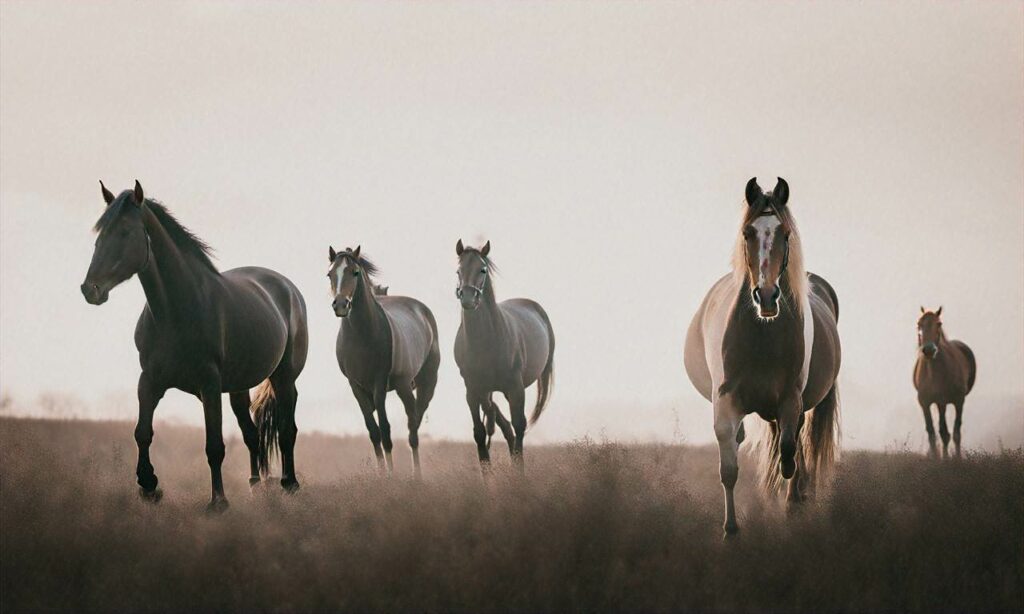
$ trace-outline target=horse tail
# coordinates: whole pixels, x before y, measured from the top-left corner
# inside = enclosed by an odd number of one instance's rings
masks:
[[[784,481],[781,471],[780,462],[780,438],[781,432],[776,422],[772,421],[766,424],[766,431],[761,437],[757,445],[758,452],[762,458],[760,464],[760,479],[762,488],[766,494],[773,494],[779,491]]]
[[[806,413],[806,421],[801,431],[797,454],[802,456],[807,473],[804,477],[811,484],[817,484],[828,475],[839,455],[840,427],[840,407],[837,383],[832,388],[823,400],[812,410]],[[781,431],[776,422],[768,422],[766,434],[760,439],[758,447],[761,458],[761,485],[766,494],[774,494],[780,491],[785,481],[781,471],[780,441]]]
[[[808,424],[805,425],[802,444],[804,455],[810,475],[812,484],[817,484],[830,473],[839,455],[839,446],[841,434],[840,407],[838,384],[834,383],[832,388],[823,400],[809,413]]]
[[[542,308],[538,310],[544,321],[547,330],[549,341],[548,355],[546,364],[538,381],[538,387],[537,400],[529,422],[531,426],[536,423],[549,401],[554,388],[554,361],[555,339],[552,325],[545,311]]]
[[[258,432],[258,441],[257,460],[260,473],[265,478],[268,474],[271,457],[279,452],[279,436],[282,425],[282,417],[278,410],[279,406],[272,383],[268,378],[257,387],[250,406],[251,413]]]

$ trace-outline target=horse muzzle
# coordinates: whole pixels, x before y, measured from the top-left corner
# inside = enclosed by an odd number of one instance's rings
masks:
[[[751,292],[752,300],[756,307],[760,317],[764,319],[772,319],[779,315],[779,301],[781,294],[781,288],[776,284],[769,294],[765,289],[758,287],[754,287]]]
[[[351,299],[345,298],[335,298],[332,304],[335,313],[337,317],[343,318],[348,316],[351,310]]]
[[[94,283],[89,283],[88,281],[80,285],[81,292],[88,304],[95,305],[101,305],[107,301],[109,297],[109,289],[103,288],[99,285]]]
[[[931,359],[935,357],[938,353],[938,348],[937,344],[933,343],[928,343],[921,346],[921,351],[925,358]]]
[[[471,311],[475,310],[479,307],[482,293],[475,288],[471,287],[457,289],[456,294],[460,301],[462,308],[467,311]]]

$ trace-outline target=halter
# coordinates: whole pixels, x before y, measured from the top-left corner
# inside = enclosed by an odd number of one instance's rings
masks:
[[[463,289],[466,288],[474,290],[477,294],[477,296],[483,296],[487,280],[487,276],[485,273],[483,283],[478,287],[471,284],[465,284],[457,286],[455,294],[457,298],[461,299],[463,294]],[[461,274],[460,276],[460,283],[461,281]]]
[[[152,251],[151,246],[151,239],[148,232],[144,232],[147,240],[147,257],[143,267],[139,269],[138,273],[142,273],[147,270],[151,260],[151,255]]]

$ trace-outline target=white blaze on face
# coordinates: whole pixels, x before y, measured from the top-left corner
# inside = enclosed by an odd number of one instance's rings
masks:
[[[782,222],[775,215],[765,215],[756,219],[752,224],[756,232],[756,236],[758,244],[758,265],[759,269],[758,284],[760,286],[766,282],[769,271],[770,256],[777,229]]]

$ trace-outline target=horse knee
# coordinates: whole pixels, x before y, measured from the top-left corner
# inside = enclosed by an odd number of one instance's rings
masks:
[[[134,431],[134,437],[138,447],[147,447],[151,445],[153,437],[153,430],[150,428],[146,428],[139,424]]]
[[[474,439],[478,446],[482,446],[486,444],[486,429],[482,421],[479,421],[474,424]]]
[[[411,430],[408,437],[409,446],[414,449],[418,448],[419,439],[418,438],[418,432],[414,430]]]
[[[219,442],[208,442],[205,449],[209,464],[219,466],[222,462],[225,456],[225,444],[221,441]]]

